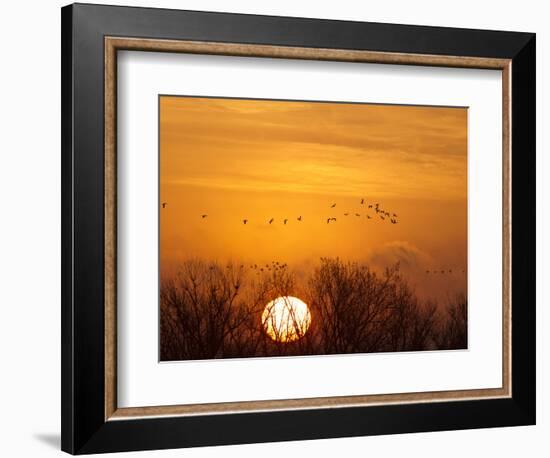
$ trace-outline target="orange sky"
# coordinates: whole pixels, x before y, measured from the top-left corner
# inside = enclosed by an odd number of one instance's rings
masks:
[[[404,273],[422,296],[443,299],[457,291],[466,292],[466,275],[461,273],[467,262],[467,108],[455,108],[178,97],[161,96],[160,101],[160,200],[168,205],[160,211],[161,272],[170,272],[179,261],[191,258],[202,258],[210,260],[261,263],[275,260],[288,263],[300,277],[322,256],[338,256],[345,260],[369,261],[374,268],[382,268],[400,259]],[[398,214],[398,224],[383,221],[367,206],[376,202],[387,211]],[[425,269],[453,269],[452,275],[426,275]],[[328,216],[337,218],[336,222],[326,223]]]

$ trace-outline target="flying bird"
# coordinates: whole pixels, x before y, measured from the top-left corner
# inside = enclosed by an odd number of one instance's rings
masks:
[[[393,213],[393,217],[397,217],[398,215],[395,213]]]
[[[379,215],[381,216],[379,217],[383,220],[385,220],[384,216]]]
[[[201,215],[202,220],[203,219],[207,218],[208,215],[206,214],[202,214],[204,215]]]
[[[336,203],[333,203],[330,208],[334,208],[336,205]]]
[[[288,220],[289,219],[284,219],[284,225],[286,225]]]
[[[162,206],[163,209],[166,208],[167,203],[165,201],[164,203],[163,201]]]
[[[372,205],[368,205],[368,208],[371,209],[372,209]]]
[[[243,219],[243,224],[246,225],[248,221],[248,219]]]
[[[371,219],[371,216],[367,215],[367,218],[370,219]]]
[[[302,216],[300,216],[296,219],[301,222],[302,220]]]
[[[272,218],[269,220],[269,224],[272,224],[274,222],[274,218]]]
[[[348,216],[350,214],[348,213],[344,213],[344,216]]]
[[[359,217],[361,215],[359,213],[355,213],[355,216]]]
[[[361,199],[361,202],[360,202],[362,206],[364,203],[364,199]]]

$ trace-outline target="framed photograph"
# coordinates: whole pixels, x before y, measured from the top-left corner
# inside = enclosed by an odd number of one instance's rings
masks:
[[[535,424],[535,34],[524,33],[76,4],[62,10],[62,449],[76,454]]]

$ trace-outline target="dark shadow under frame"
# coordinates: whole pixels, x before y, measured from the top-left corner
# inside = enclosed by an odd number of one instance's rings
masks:
[[[81,453],[362,435],[527,424],[533,424],[535,416],[535,310],[534,306],[535,234],[534,160],[535,37],[529,34],[225,14],[84,5],[74,5],[62,9],[62,120],[63,124],[62,273],[62,449],[74,453]],[[116,238],[115,201],[115,123],[116,49],[197,53],[489,68],[503,69],[504,101],[511,102],[511,130],[509,110],[504,110],[503,149],[504,171],[512,169],[513,175],[504,174],[504,190],[504,241],[516,221],[510,244],[504,244],[504,275],[511,275],[511,285],[503,285],[504,301],[512,310],[511,328],[504,328],[505,355],[503,391],[488,393],[412,393],[395,400],[387,397],[329,398],[314,400],[293,400],[252,406],[242,403],[126,409],[116,409],[115,292],[117,283],[114,275]],[[514,202],[522,206],[521,218],[510,213]]]

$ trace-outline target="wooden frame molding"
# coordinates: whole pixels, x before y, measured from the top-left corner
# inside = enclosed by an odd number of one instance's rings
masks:
[[[105,251],[104,255],[105,295],[104,313],[105,321],[105,421],[111,421],[163,416],[185,416],[283,410],[293,410],[391,404],[418,403],[503,398],[508,398],[512,396],[511,357],[512,336],[511,331],[511,242],[512,238],[511,217],[511,107],[512,65],[509,59],[394,53],[331,49],[170,40],[111,37],[104,38],[105,73],[104,88],[105,125],[104,152],[105,169],[104,210],[105,224],[104,235]],[[294,59],[456,67],[502,70],[502,107],[503,214],[502,227],[503,231],[502,354],[503,384],[502,388],[355,396],[347,396],[267,401],[251,401],[241,402],[124,408],[117,407],[116,267],[117,225],[116,221],[117,195],[116,144],[117,50],[166,52]]]

